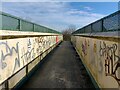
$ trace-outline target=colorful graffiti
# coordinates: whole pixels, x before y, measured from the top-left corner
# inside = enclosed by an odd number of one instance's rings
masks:
[[[118,45],[116,44],[108,45],[104,42],[100,42],[100,49],[99,53],[100,51],[100,56],[103,56],[105,59],[105,74],[106,76],[110,76],[113,77],[118,83],[120,87],[120,76],[116,75],[120,72],[117,72],[118,68],[120,69],[120,56],[116,55],[118,54],[117,49],[118,49]]]
[[[87,41],[85,40],[82,44],[82,51],[84,55],[87,55]]]
[[[56,43],[58,43],[58,36],[56,36]]]

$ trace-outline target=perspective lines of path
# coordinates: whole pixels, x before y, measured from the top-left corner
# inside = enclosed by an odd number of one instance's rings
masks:
[[[80,60],[76,54],[77,54],[73,47],[69,41],[63,41],[57,48],[48,55],[45,61],[42,65],[32,76],[21,88],[21,89],[26,88],[94,88],[94,87],[85,69]]]

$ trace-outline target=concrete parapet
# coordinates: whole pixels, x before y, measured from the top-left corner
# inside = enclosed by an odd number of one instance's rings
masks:
[[[27,75],[42,59],[52,50],[51,48],[55,47],[58,43],[62,41],[63,38],[61,34],[50,33],[30,32],[11,31],[9,31],[1,30],[2,33],[0,33],[0,68],[0,88],[3,89],[1,88],[9,89],[15,87],[15,85],[19,83],[23,78],[27,76]]]
[[[100,33],[82,34],[73,34],[75,35],[71,36],[71,40],[76,49],[79,54],[80,57],[84,64],[90,72],[100,88],[116,88],[120,89],[120,38],[118,34],[120,32],[104,32]]]

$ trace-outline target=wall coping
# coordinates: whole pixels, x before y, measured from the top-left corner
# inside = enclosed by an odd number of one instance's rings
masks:
[[[16,31],[4,30],[0,30],[0,36],[25,36],[29,35],[29,36],[42,35],[62,35],[60,34],[54,33],[50,33],[36,32],[29,32],[25,31],[27,32],[21,31]]]
[[[75,36],[81,36],[94,37],[105,37],[116,38],[120,38],[120,31],[115,31],[113,32],[98,32],[94,33],[96,32],[92,33],[84,33],[76,34],[72,34]]]

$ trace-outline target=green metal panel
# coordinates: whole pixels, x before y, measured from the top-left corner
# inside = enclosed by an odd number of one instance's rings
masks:
[[[39,25],[34,24],[34,30],[35,32],[39,31]]]
[[[34,31],[37,32],[45,32],[45,30],[42,26],[38,25],[35,24],[34,27]]]
[[[16,30],[14,31],[19,30],[19,20],[15,18],[6,16],[7,15],[3,15],[1,16],[2,18],[2,29],[5,30]]]
[[[81,28],[71,34],[83,33],[87,33],[91,31],[91,32],[99,32],[114,31],[120,31],[120,10],[110,15],[103,18],[92,23],[88,25],[83,27],[84,28]],[[85,28],[85,30],[82,29]],[[91,30],[90,29],[91,26]]]
[[[48,33],[52,33],[51,32],[48,28],[47,31]]]
[[[81,33],[85,33],[85,28],[83,28],[78,31]]]
[[[103,27],[104,31],[113,31],[118,30],[119,25],[117,24],[119,24],[118,21],[118,15],[120,16],[119,14],[117,14],[116,15],[106,18],[103,20]]]
[[[42,26],[42,32],[44,32],[48,33],[48,29],[47,28]]]
[[[101,20],[99,21],[98,21],[92,24],[92,32],[101,32],[102,30],[102,20]]]
[[[85,27],[85,33],[91,33],[92,31],[92,27],[91,26],[93,25],[87,25],[89,26]]]
[[[34,31],[33,24],[23,20],[20,20],[20,31]]]
[[[52,33],[56,33],[61,34],[61,33],[56,31],[43,26],[30,22],[22,19],[18,17],[13,16],[6,13],[0,11],[0,29],[3,30],[9,30],[20,31],[18,30],[23,31],[28,31],[32,32],[30,31],[34,32],[32,31],[37,32]]]

